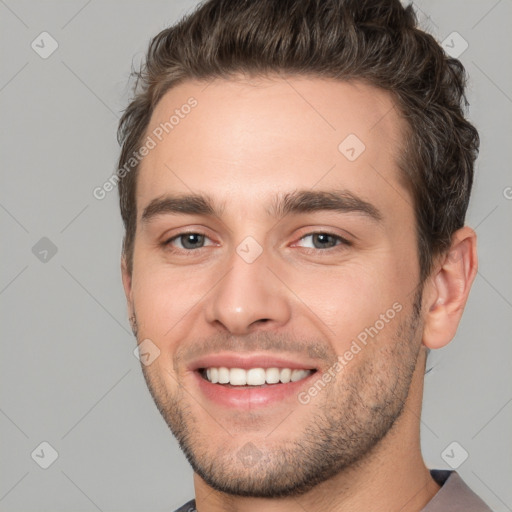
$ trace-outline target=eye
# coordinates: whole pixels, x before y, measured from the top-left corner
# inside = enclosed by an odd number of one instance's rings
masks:
[[[183,233],[172,238],[165,242],[165,246],[171,246],[178,249],[189,250],[199,249],[208,245],[213,245],[206,242],[211,242],[207,236],[203,234],[190,232],[191,233]]]
[[[324,232],[319,232],[317,233],[313,233],[306,235],[300,239],[297,243],[298,246],[313,249],[328,249],[342,244],[349,245],[351,244],[348,241],[341,237],[340,236]]]

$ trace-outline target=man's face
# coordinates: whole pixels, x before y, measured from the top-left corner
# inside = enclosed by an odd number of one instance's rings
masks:
[[[142,161],[137,187],[137,221],[132,276],[125,275],[125,286],[135,318],[138,341],[149,339],[161,352],[143,371],[154,400],[198,475],[214,488],[233,494],[271,497],[298,494],[363,460],[399,419],[409,391],[421,344],[418,285],[419,270],[412,198],[399,178],[398,161],[403,126],[388,94],[369,86],[316,79],[276,78],[257,82],[217,80],[207,85],[188,81],[169,91],[157,105],[147,132],[158,143]],[[198,102],[160,142],[152,133],[193,96]]]

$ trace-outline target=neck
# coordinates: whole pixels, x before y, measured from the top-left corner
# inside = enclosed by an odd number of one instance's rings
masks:
[[[195,473],[194,478],[196,501],[196,508],[201,512],[253,512],[264,510],[271,512],[291,512],[301,508],[310,512],[361,512],[374,509],[377,503],[379,510],[396,510],[402,512],[420,512],[439,490],[439,485],[435,483],[423,461],[421,453],[419,429],[424,372],[424,357],[419,357],[409,394],[402,413],[386,436],[361,461],[301,496],[271,499],[230,496],[214,490]]]

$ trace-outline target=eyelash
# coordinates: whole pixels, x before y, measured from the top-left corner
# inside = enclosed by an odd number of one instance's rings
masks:
[[[163,241],[163,246],[167,248],[171,247],[175,251],[179,251],[190,252],[197,251],[205,247],[201,247],[196,249],[188,249],[174,248],[171,244],[172,242],[188,235],[196,235],[204,237],[206,240],[210,238],[204,233],[197,231],[191,231],[189,232],[183,232],[176,235],[164,242]]]
[[[311,232],[304,235],[299,239],[299,242],[303,240],[308,237],[311,237],[315,235],[325,235],[334,238],[336,242],[335,246],[324,248],[319,248],[303,247],[301,248],[307,252],[318,252],[325,253],[330,252],[335,250],[339,250],[344,247],[348,247],[352,245],[352,243],[346,239],[339,235],[328,231],[314,231],[316,232]]]
[[[333,247],[323,248],[324,249],[319,248],[303,247],[306,252],[330,252],[330,250],[335,250],[341,246],[349,247],[353,245],[351,242],[337,234],[327,231],[314,231],[304,235],[297,241],[301,241],[308,237],[316,235],[325,235],[335,238],[337,243]],[[176,252],[182,252],[191,253],[207,247],[205,246],[194,249],[188,249],[176,248],[172,246],[172,242],[188,235],[197,235],[209,240],[209,237],[204,233],[196,231],[191,231],[189,232],[182,232],[165,241],[162,245],[167,249],[171,248],[171,251]]]

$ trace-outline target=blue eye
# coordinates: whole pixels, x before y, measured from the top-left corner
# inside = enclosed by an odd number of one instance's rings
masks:
[[[350,242],[340,236],[325,232],[316,232],[303,236],[295,245],[306,249],[321,250],[330,249],[341,245],[350,246]],[[194,251],[214,244],[206,235],[194,232],[180,234],[164,242],[164,246],[169,246],[174,249],[185,251]]]
[[[348,241],[339,236],[328,233],[318,232],[320,233],[312,233],[305,236],[300,239],[297,245],[308,248],[317,249],[328,249],[334,247],[338,245],[343,244],[349,245]],[[309,243],[304,241],[309,240]]]
[[[208,239],[205,235],[198,233],[184,233],[173,238],[167,241],[165,245],[173,245],[179,249],[190,250],[199,249],[205,246]]]

